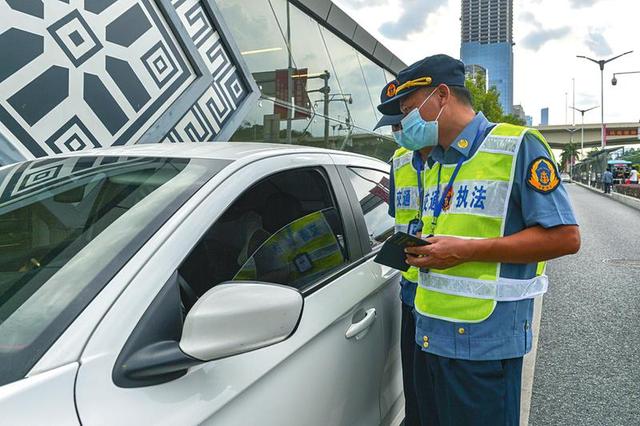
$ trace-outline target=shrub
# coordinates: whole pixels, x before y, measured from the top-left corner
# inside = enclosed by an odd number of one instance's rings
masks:
[[[640,198],[640,184],[617,184],[619,185],[615,185],[615,191],[621,194],[622,194],[636,198]]]

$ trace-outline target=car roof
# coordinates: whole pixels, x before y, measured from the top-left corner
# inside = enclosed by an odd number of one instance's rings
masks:
[[[141,144],[94,149],[65,154],[61,156],[148,156],[182,158],[196,158],[229,160],[233,161],[251,156],[255,159],[256,157],[267,157],[277,155],[311,153],[340,154],[369,159],[374,158],[348,152],[331,150],[306,146],[249,142],[207,142],[198,143],[189,142],[185,143],[169,143]]]

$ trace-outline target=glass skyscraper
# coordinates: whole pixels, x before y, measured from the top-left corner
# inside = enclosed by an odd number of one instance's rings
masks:
[[[488,71],[489,87],[495,86],[500,93],[500,102],[505,113],[511,113],[513,104],[513,0],[462,0],[461,37],[461,60],[467,65],[480,65]]]

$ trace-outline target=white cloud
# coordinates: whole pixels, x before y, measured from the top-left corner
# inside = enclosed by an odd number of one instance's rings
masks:
[[[611,48],[602,33],[603,29],[590,29],[585,42],[589,49],[595,54],[599,56],[607,56],[613,53]]]
[[[532,50],[537,51],[545,44],[550,41],[561,39],[569,35],[571,30],[568,26],[554,29],[540,29],[532,31],[522,39],[521,44],[525,47]]]
[[[565,93],[567,93],[568,105],[572,105],[572,77],[576,80],[576,107],[587,108],[600,104],[600,72],[597,65],[575,57],[581,55],[608,57],[633,49],[638,51],[606,65],[604,78],[605,122],[638,122],[640,115],[635,94],[640,92],[640,74],[620,76],[615,87],[609,83],[614,72],[640,70],[640,26],[637,22],[640,15],[640,2],[615,0],[514,0],[514,39],[517,43],[514,47],[514,104],[522,104],[527,114],[534,117],[534,124],[539,124],[541,107],[549,107],[551,124],[571,122],[573,114],[565,110]],[[407,32],[406,39],[393,39],[385,36],[380,30],[381,26],[405,10],[405,0],[392,0],[367,2],[358,0],[333,0],[407,64],[432,54],[445,53],[459,58],[460,40],[460,0],[452,0],[429,13],[426,18],[426,24]],[[600,110],[596,110],[585,114],[585,122],[600,122]],[[535,37],[530,34],[541,31],[557,31],[553,34],[544,33]],[[570,25],[570,31],[565,34],[561,30]],[[607,45],[612,53],[605,55]]]
[[[408,36],[422,31],[425,27],[429,15],[447,4],[449,0],[406,0],[402,2],[403,10],[396,19],[386,22],[380,27],[380,33],[385,36],[392,39],[407,40]]]

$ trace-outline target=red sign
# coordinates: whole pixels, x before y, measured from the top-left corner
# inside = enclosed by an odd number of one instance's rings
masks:
[[[606,128],[606,136],[617,137],[638,137],[638,128],[633,127],[635,128],[615,128],[617,129]]]
[[[377,185],[370,189],[369,193],[380,199],[386,203],[390,202],[389,201],[389,179],[384,176]]]
[[[292,92],[295,109],[295,114],[291,119],[302,119],[309,118],[310,114],[307,112],[311,107],[307,92],[307,78],[308,70],[305,68],[301,69],[292,69],[292,74],[293,88]],[[275,94],[276,98],[281,104],[274,104],[274,114],[279,114],[281,119],[288,119],[291,109],[283,104],[291,105],[291,99],[288,99],[288,69],[275,70]]]

